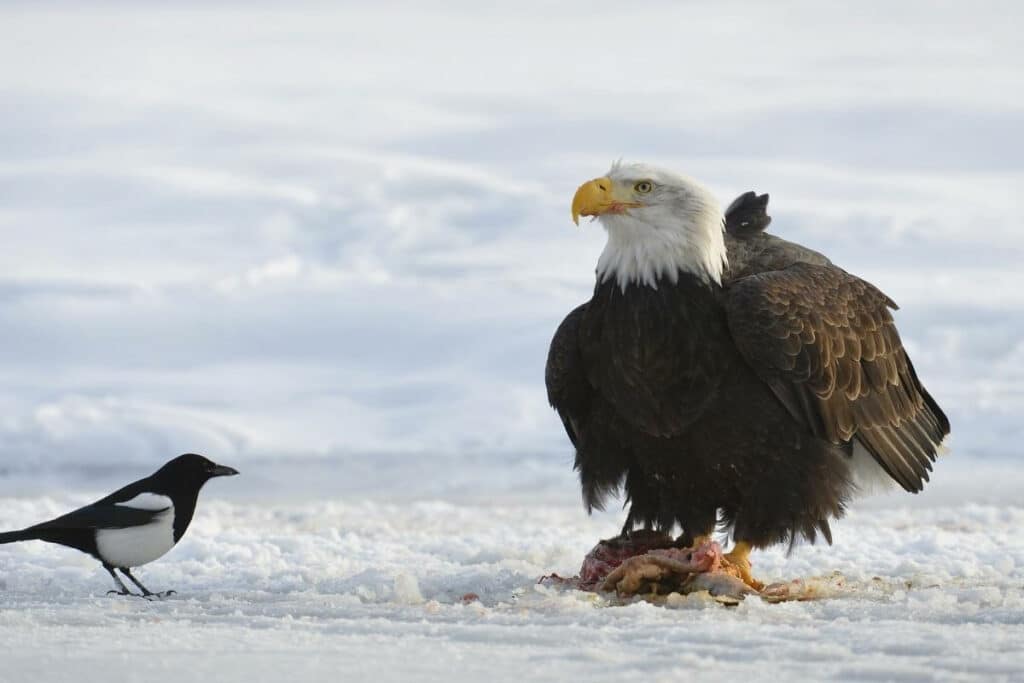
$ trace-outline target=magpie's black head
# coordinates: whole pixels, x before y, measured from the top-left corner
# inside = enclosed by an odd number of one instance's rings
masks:
[[[178,456],[167,463],[154,474],[152,478],[183,486],[193,485],[197,490],[209,479],[222,476],[232,476],[240,473],[233,468],[215,463],[201,455],[189,453]]]

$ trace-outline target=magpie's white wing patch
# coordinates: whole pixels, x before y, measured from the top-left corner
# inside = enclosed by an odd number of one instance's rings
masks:
[[[101,529],[96,530],[96,542],[98,553],[103,561],[115,567],[137,567],[153,561],[164,555],[175,545],[174,534],[174,507],[170,498],[154,494],[142,494],[130,500],[117,505],[146,510],[158,511],[150,523],[133,527]]]
[[[127,501],[116,503],[116,505],[142,510],[153,511],[159,511],[172,508],[173,504],[172,500],[167,496],[151,493],[142,493]]]

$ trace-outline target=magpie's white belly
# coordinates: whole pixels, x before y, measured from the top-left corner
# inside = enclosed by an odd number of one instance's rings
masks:
[[[159,558],[168,552],[175,545],[173,533],[174,509],[170,507],[156,515],[151,523],[141,526],[118,529],[100,529],[96,531],[96,540],[97,548],[102,559],[112,566],[129,568],[143,565]]]

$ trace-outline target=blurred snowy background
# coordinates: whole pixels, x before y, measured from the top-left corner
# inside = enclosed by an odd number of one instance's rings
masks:
[[[978,530],[998,519],[1012,530],[1024,480],[1019,468],[1024,380],[1024,200],[1024,54],[1019,3],[694,3],[589,1],[558,3],[335,3],[281,8],[271,3],[5,2],[0,10],[0,495],[9,496],[0,520],[5,528],[107,491],[186,450],[237,466],[245,475],[208,491],[211,498],[288,501],[306,497],[343,501],[369,517],[399,513],[382,501],[440,501],[432,550],[466,526],[462,503],[484,524],[488,504],[514,505],[505,534],[534,534],[557,518],[570,539],[557,551],[527,549],[531,564],[517,564],[497,550],[477,561],[494,567],[494,586],[527,585],[545,567],[567,572],[596,535],[617,529],[618,514],[585,522],[562,427],[545,402],[543,367],[549,338],[566,311],[587,298],[604,234],[595,226],[574,229],[567,208],[575,187],[620,157],[663,164],[705,181],[725,203],[747,188],[772,193],[772,231],[825,252],[839,264],[877,284],[904,307],[896,317],[919,372],[953,420],[952,450],[926,494],[867,500],[865,508],[911,509],[972,503],[1002,506],[973,511]],[[38,548],[48,559],[3,584],[29,593],[63,581],[64,551]],[[203,522],[201,505],[196,544],[246,517],[230,506]],[[1022,536],[1009,532],[997,542],[1019,556],[1016,564],[973,558],[990,572],[1024,566]],[[100,573],[86,559],[69,592],[106,588]],[[427,599],[445,566],[415,558]],[[369,553],[365,570],[387,583],[394,574]],[[268,574],[287,577],[311,557],[303,554]],[[364,599],[351,582],[317,588]],[[207,572],[192,585],[238,588]],[[250,549],[232,560],[268,568]],[[936,550],[907,541],[911,557]],[[309,527],[317,529],[317,513],[301,508]],[[954,563],[944,576],[974,575]],[[178,575],[170,558],[159,576]],[[290,595],[292,582],[269,584]]]
[[[1021,182],[1024,172],[1024,73],[1013,3],[984,12],[908,4],[823,11],[814,4],[540,3],[497,11],[469,3],[411,3],[277,10],[270,4],[4,4],[0,48],[0,235],[0,464],[6,472],[135,463],[144,468],[182,451],[197,450],[242,467],[257,459],[479,456],[570,463],[566,440],[544,397],[543,366],[550,335],[567,310],[588,297],[604,234],[596,225],[574,230],[567,213],[577,183],[601,173],[619,156],[667,165],[708,182],[724,203],[750,187],[772,193],[773,232],[815,247],[885,289],[904,309],[897,318],[922,376],[952,417],[958,458],[1014,455],[1023,435],[1024,295]]]

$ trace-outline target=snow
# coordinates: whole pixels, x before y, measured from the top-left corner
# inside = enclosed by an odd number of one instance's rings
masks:
[[[23,681],[37,675],[45,680],[172,680],[181,675],[230,681],[299,680],[667,680],[699,672],[707,680],[760,679],[767,667],[780,679],[929,680],[1014,680],[1024,671],[1024,653],[1019,644],[1024,625],[1024,508],[1018,504],[1024,473],[1008,464],[979,467],[950,457],[927,492],[913,498],[896,493],[867,500],[834,526],[835,546],[797,546],[789,557],[783,547],[755,554],[755,573],[766,581],[845,577],[837,594],[817,602],[768,604],[754,597],[731,609],[692,596],[659,608],[642,603],[614,607],[592,594],[537,585],[537,578],[552,572],[571,577],[596,539],[615,535],[622,518],[618,509],[586,518],[572,476],[539,470],[530,497],[497,490],[491,498],[462,488],[457,480],[425,497],[415,486],[416,471],[367,485],[367,495],[307,496],[300,479],[269,491],[245,482],[246,476],[287,482],[288,461],[210,484],[204,491],[186,539],[166,556],[136,573],[151,590],[175,589],[179,594],[156,603],[105,595],[110,579],[94,560],[73,551],[39,542],[0,547],[0,642],[6,643],[5,671]],[[24,525],[86,502],[99,493],[18,496],[4,491],[0,505],[10,526]],[[328,476],[335,465],[305,463],[316,476]],[[956,485],[971,477],[978,489]]]
[[[230,680],[595,679],[764,678],[887,680],[1006,680],[1023,678],[1024,475],[1018,463],[1024,428],[1024,303],[1022,210],[1024,65],[1019,4],[857,3],[540,3],[467,3],[294,4],[286,11],[265,3],[3,3],[0,56],[0,529],[16,528],[94,500],[185,451],[198,451],[243,472],[204,491],[193,527],[178,548],[138,573],[147,587],[180,593],[159,604],[104,596],[110,578],[88,557],[37,542],[0,546],[0,680]],[[669,607],[607,607],[589,595],[536,588],[542,573],[572,574],[595,541],[618,530],[621,511],[585,518],[562,426],[546,405],[542,378],[546,346],[563,314],[588,297],[604,236],[597,226],[572,227],[568,205],[575,188],[619,158],[663,165],[703,181],[724,203],[748,188],[771,193],[772,231],[811,246],[878,285],[902,305],[896,319],[920,375],[951,417],[955,434],[925,493],[868,498],[834,526],[835,546],[776,549],[754,557],[761,579],[844,575],[853,589],[819,602],[710,608],[689,598]]]
[[[537,586],[536,579],[548,571],[571,576],[595,539],[615,533],[617,514],[587,519],[573,500],[529,505],[436,501],[397,503],[339,500],[262,504],[222,499],[239,479],[206,490],[187,538],[165,558],[138,572],[151,590],[175,588],[179,594],[159,602],[105,596],[109,581],[95,561],[55,546],[32,544],[0,550],[0,637],[6,646],[5,669],[25,680],[36,673],[56,681],[73,668],[77,680],[171,680],[177,672],[228,680],[479,680],[485,677],[497,680],[666,680],[699,672],[707,679],[758,679],[767,668],[782,679],[931,680],[1006,680],[1020,676],[1024,660],[1019,643],[1024,621],[1024,507],[974,503],[887,507],[857,511],[837,525],[834,548],[799,546],[788,559],[783,548],[755,555],[757,574],[769,581],[843,573],[848,587],[835,597],[815,602],[770,605],[752,597],[734,609],[687,598],[663,608],[642,603],[612,608],[592,594]],[[0,499],[0,504],[19,524],[84,501],[78,498]]]

